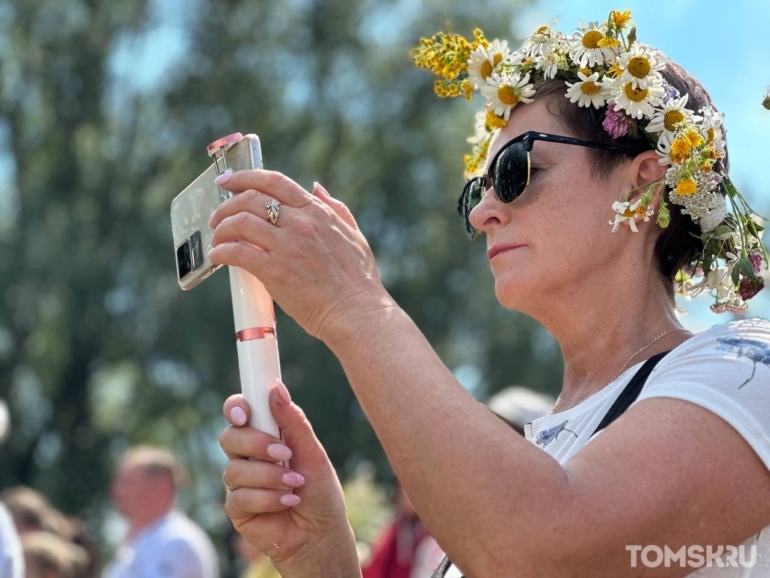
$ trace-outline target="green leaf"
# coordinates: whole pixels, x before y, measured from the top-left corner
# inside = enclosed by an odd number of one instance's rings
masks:
[[[739,285],[740,277],[740,269],[737,265],[733,267],[731,277],[734,285],[737,286]]]

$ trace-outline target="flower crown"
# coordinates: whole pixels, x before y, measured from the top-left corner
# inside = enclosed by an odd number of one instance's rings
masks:
[[[630,11],[611,11],[607,22],[583,24],[569,37],[544,25],[527,38],[519,51],[510,51],[505,40],[488,41],[477,28],[472,42],[459,35],[441,32],[421,42],[411,53],[415,64],[440,76],[433,86],[438,97],[472,97],[477,90],[486,100],[485,111],[476,115],[476,135],[468,140],[473,146],[472,153],[465,156],[465,177],[470,178],[483,173],[490,145],[500,128],[506,126],[512,110],[518,105],[532,102],[538,83],[553,79],[565,80],[566,97],[578,106],[605,109],[604,129],[616,139],[627,136],[646,139],[659,155],[659,162],[668,167],[665,178],[654,182],[632,203],[630,190],[623,201],[613,202],[614,220],[610,222],[615,233],[622,221],[630,220],[631,231],[636,232],[635,216],[647,221],[655,214],[652,194],[664,184],[668,191],[668,201],[680,206],[681,213],[689,216],[700,226],[703,252],[675,275],[677,293],[690,297],[710,289],[716,298],[710,309],[715,312],[746,313],[747,301],[763,289],[762,264],[767,270],[768,254],[761,240],[762,229],[757,216],[731,182],[723,165],[725,146],[722,114],[708,105],[697,111],[687,108],[689,94],[682,95],[661,75],[668,61],[660,52],[637,41]],[[658,198],[657,224],[664,229],[670,223],[670,214],[663,191]]]

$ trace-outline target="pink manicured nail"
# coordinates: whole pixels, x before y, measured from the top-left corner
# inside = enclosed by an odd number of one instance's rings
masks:
[[[291,507],[293,506],[297,506],[301,501],[300,497],[294,494],[286,494],[281,496],[279,501],[282,505]]]
[[[285,461],[290,459],[292,455],[291,450],[286,446],[281,444],[272,444],[267,447],[267,454],[272,458],[281,461]]]
[[[314,188],[317,188],[325,197],[330,198],[330,194],[328,192],[321,184],[316,181],[314,183]]]
[[[288,472],[282,475],[282,480],[285,485],[296,488],[302,486],[305,482],[305,478],[301,474],[294,472]]]
[[[222,174],[215,178],[214,183],[217,185],[221,185],[225,184],[232,178],[233,174],[232,169],[227,169]]]
[[[278,392],[282,400],[288,405],[291,403],[291,398],[290,394],[284,384],[280,380],[277,383]]]
[[[241,407],[235,406],[230,412],[230,419],[232,424],[239,426],[245,425],[247,421],[247,417],[245,412]]]

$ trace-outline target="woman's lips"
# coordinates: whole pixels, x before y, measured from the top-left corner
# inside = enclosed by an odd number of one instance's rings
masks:
[[[496,256],[501,253],[515,249],[523,246],[524,245],[504,244],[499,244],[491,247],[488,251],[488,257],[490,261]]]

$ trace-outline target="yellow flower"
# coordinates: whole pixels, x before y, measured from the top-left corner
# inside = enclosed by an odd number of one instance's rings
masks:
[[[612,78],[616,78],[622,75],[626,70],[616,62],[614,62],[607,71],[606,74]]]
[[[464,97],[468,100],[472,100],[475,90],[474,86],[470,82],[470,80],[466,78],[460,84],[460,89]]]
[[[503,128],[507,125],[507,121],[503,118],[498,116],[492,111],[488,111],[486,115],[485,124],[488,130],[491,131],[496,129]]]
[[[416,66],[425,68],[448,80],[452,80],[462,73],[467,71],[467,62],[472,51],[482,42],[487,42],[479,30],[476,34],[476,41],[472,43],[460,35],[456,35],[440,32],[430,38],[421,38],[419,47],[412,50],[411,55]]]
[[[677,137],[671,145],[670,156],[672,161],[677,164],[681,164],[689,158],[692,146],[689,140],[683,137]]]
[[[692,147],[697,147],[702,146],[704,142],[702,136],[700,132],[694,128],[690,128],[685,131],[684,136],[689,142]]]
[[[481,46],[488,49],[489,43],[485,37],[482,31],[477,27],[474,31],[474,35],[476,42],[474,48]]]
[[[695,194],[697,191],[697,184],[693,179],[689,177],[685,177],[679,181],[675,189],[675,194],[683,196],[687,196]]]
[[[585,76],[589,76],[592,74],[592,70],[590,68],[584,67],[586,68],[580,68],[579,71],[581,73],[585,75]]]
[[[624,28],[629,24],[631,17],[631,12],[628,10],[621,12],[615,11],[613,10],[610,14],[610,22],[614,25],[620,29]]]
[[[465,167],[465,178],[471,178],[478,175],[485,165],[490,143],[492,138],[485,138],[473,145],[472,153],[464,155]]]
[[[598,46],[603,48],[607,48],[614,49],[621,46],[621,42],[616,36],[605,35],[602,39],[598,41]]]

